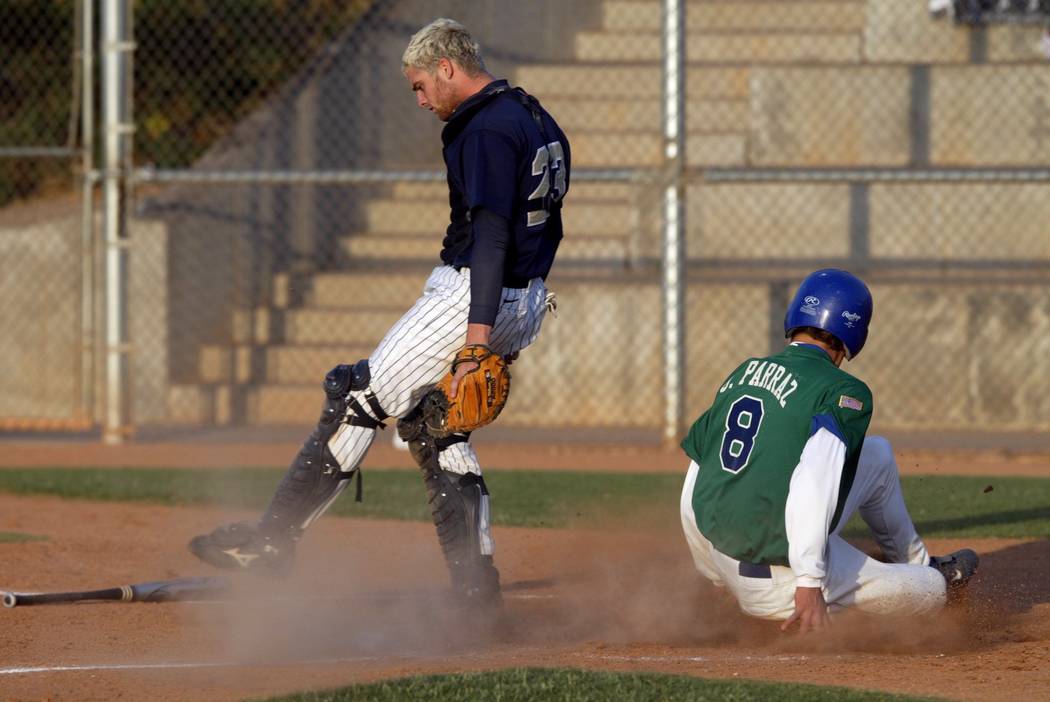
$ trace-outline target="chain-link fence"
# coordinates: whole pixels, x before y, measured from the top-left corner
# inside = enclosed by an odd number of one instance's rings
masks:
[[[877,426],[901,430],[1021,431],[1047,429],[1050,406],[1034,377],[1047,377],[1050,346],[1050,234],[1045,226],[1050,214],[1050,116],[1045,103],[1050,71],[1042,24],[1006,23],[1010,18],[1032,20],[1029,3],[997,3],[996,23],[967,24],[973,16],[948,4],[946,16],[931,16],[929,3],[918,0],[881,0],[877,2],[799,3],[739,3],[690,4],[690,72],[720,86],[717,92],[692,91],[690,107],[704,114],[711,104],[736,104],[739,114],[721,130],[696,126],[701,138],[691,156],[695,179],[690,182],[688,247],[692,268],[689,311],[690,404],[702,406],[734,355],[780,347],[784,304],[802,274],[820,265],[844,266],[865,276],[873,287],[876,309],[869,345],[849,369],[867,381],[875,392]],[[725,148],[700,150],[707,138]]]
[[[1050,377],[1050,141],[1049,70],[1042,25],[1001,8],[902,0],[740,0],[683,2],[683,159],[668,159],[666,53],[667,2],[656,0],[503,1],[347,0],[228,2],[134,1],[134,163],[127,298],[132,423],[139,427],[308,425],[318,410],[320,377],[333,365],[365,357],[416,297],[436,259],[449,215],[438,120],[418,108],[400,69],[400,55],[413,31],[438,16],[456,17],[480,40],[490,71],[535,94],[565,129],[573,147],[573,183],[564,208],[566,235],[549,282],[560,298],[559,314],[515,367],[514,397],[499,423],[505,428],[554,427],[655,437],[668,428],[667,360],[682,359],[677,423],[690,421],[740,358],[779,347],[785,301],[805,272],[827,265],[847,267],[869,279],[877,300],[870,344],[849,368],[871,384],[878,404],[875,421],[882,430],[1033,432],[1050,429],[1050,400],[1038,379]],[[43,43],[62,58],[66,101],[49,142],[68,146],[77,15],[73,4],[51,3],[64,39],[16,35],[27,51],[19,66],[43,65]],[[676,190],[684,221],[680,330],[668,329],[666,196]],[[81,310],[79,258],[68,276],[50,276],[71,289],[33,292],[48,313],[18,316],[6,329],[57,318],[59,303]],[[4,417],[33,414],[13,399],[51,392],[38,377],[15,371],[0,382]],[[56,337],[15,341],[27,364],[60,365],[39,351]],[[57,204],[36,196],[37,226],[59,229]],[[93,378],[74,333],[68,351],[81,385]],[[44,258],[40,238],[14,265]],[[36,138],[12,130],[11,144],[30,144]],[[80,331],[83,316],[73,313],[67,326]],[[20,98],[39,111],[42,96]]]
[[[4,262],[0,285],[0,430],[53,428],[82,429],[91,425],[93,396],[93,272],[91,232],[83,211],[83,197],[75,176],[81,169],[82,156],[79,125],[82,103],[80,6],[72,1],[46,3],[17,0],[0,4],[0,173],[0,259]]]

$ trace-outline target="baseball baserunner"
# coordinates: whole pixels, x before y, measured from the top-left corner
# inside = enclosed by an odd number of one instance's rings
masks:
[[[206,562],[223,568],[280,571],[289,568],[297,540],[352,480],[378,429],[393,417],[422,469],[434,521],[456,593],[494,601],[499,599],[499,574],[493,564],[488,495],[478,458],[466,433],[438,437],[428,430],[419,407],[463,347],[481,345],[510,358],[536,340],[550,300],[545,284],[562,236],[561,205],[569,186],[570,148],[563,132],[535,98],[486,72],[479,47],[461,24],[440,18],[415,33],[404,53],[401,66],[418,103],[446,123],[441,136],[452,210],[440,254],[441,264],[432,271],[416,304],[390,329],[369,358],[331,370],[324,379],[325,401],[318,424],[294,460],[259,522],[228,525],[191,540],[191,551]],[[451,384],[451,393],[472,364],[459,364]]]
[[[713,582],[730,590],[746,613],[763,618],[785,621],[784,629],[798,621],[802,632],[828,624],[828,609],[851,607],[876,615],[915,615],[936,611],[975,574],[978,558],[967,548],[945,557],[930,557],[906,510],[891,445],[883,437],[865,437],[873,410],[871,392],[863,382],[840,369],[843,360],[855,358],[866,342],[873,306],[868,286],[848,272],[827,268],[811,274],[802,283],[787,310],[784,329],[791,344],[774,356],[747,359],[724,380],[710,407],[692,427],[681,445],[691,460],[681,497],[680,511],[684,532],[698,571]],[[845,524],[859,511],[888,561],[878,562],[847,543],[840,535]]]

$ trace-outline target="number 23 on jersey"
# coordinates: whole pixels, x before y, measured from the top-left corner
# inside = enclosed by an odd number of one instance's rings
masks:
[[[543,224],[549,217],[550,203],[560,201],[566,190],[566,175],[563,167],[564,157],[563,147],[560,141],[553,141],[537,150],[532,163],[532,175],[541,177],[539,185],[529,196],[528,201],[540,200],[541,209],[531,210],[527,213],[527,226],[531,227]]]

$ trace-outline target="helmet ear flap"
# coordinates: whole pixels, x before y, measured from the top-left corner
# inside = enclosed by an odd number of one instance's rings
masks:
[[[837,269],[821,269],[806,277],[788,306],[785,317],[785,335],[790,336],[793,331],[802,327],[811,327],[824,330],[839,339],[845,348],[847,358],[851,359],[858,355],[866,342],[873,306],[871,293],[864,282],[849,272]]]

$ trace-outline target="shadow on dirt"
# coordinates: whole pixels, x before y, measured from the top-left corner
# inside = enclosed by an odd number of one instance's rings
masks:
[[[943,534],[965,529],[973,529],[985,526],[998,526],[1021,523],[1038,520],[1045,520],[1050,518],[1050,506],[1026,509],[992,512],[976,515],[960,517],[920,521],[916,522],[916,529],[921,534],[939,533]]]

